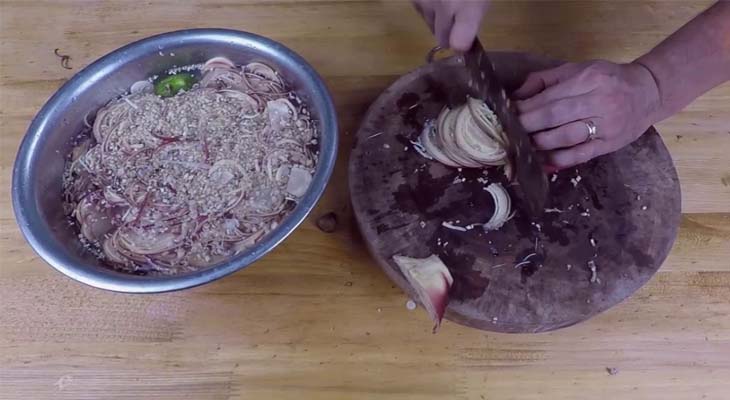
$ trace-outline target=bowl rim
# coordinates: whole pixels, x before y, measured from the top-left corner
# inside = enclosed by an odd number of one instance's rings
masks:
[[[36,254],[58,271],[75,280],[94,287],[112,291],[130,293],[159,293],[191,288],[216,280],[249,266],[267,254],[287,238],[309,215],[323,194],[331,177],[336,160],[339,138],[336,112],[331,95],[322,78],[304,58],[277,41],[252,33],[238,30],[215,28],[199,28],[167,32],[137,40],[110,52],[93,62],[78,72],[55,92],[34,117],[19,146],[12,172],[12,205],[17,223],[24,237]],[[330,132],[329,146],[320,148],[320,158],[308,191],[282,223],[254,247],[214,267],[178,276],[142,277],[102,268],[81,266],[65,254],[64,247],[54,239],[43,218],[36,201],[37,188],[29,183],[39,140],[48,123],[54,119],[54,114],[60,113],[57,108],[65,98],[82,84],[86,78],[101,73],[107,68],[119,63],[118,57],[134,49],[147,48],[157,53],[158,46],[167,47],[175,41],[206,41],[252,48],[277,53],[279,57],[291,61],[309,77],[316,96],[323,106],[318,115],[322,127],[320,135]]]

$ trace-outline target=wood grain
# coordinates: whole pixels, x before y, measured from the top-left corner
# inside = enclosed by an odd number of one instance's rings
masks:
[[[676,116],[658,125],[678,168],[683,194],[683,217],[677,244],[657,275],[628,301],[588,322],[553,333],[537,335],[486,334],[448,323],[434,337],[425,312],[405,309],[405,296],[388,281],[368,256],[354,225],[348,203],[346,165],[353,134],[368,104],[398,76],[418,66],[434,41],[405,1],[115,1],[0,1],[0,399],[126,399],[149,398],[172,399],[408,399],[412,398],[503,399],[725,399],[730,391],[730,159],[730,85],[716,88]],[[28,248],[15,225],[9,200],[10,175],[17,146],[33,115],[58,86],[89,62],[128,42],[162,31],[203,26],[228,27],[253,31],[277,39],[306,57],[323,74],[337,102],[343,141],[338,165],[326,195],[308,223],[256,266],[212,284],[185,292],[148,296],[133,296],[103,292],[77,284],[53,271]],[[623,61],[637,57],[712,1],[507,1],[496,1],[484,25],[483,42],[492,49],[531,51],[572,60],[600,57]],[[324,234],[314,226],[314,218],[331,210],[338,213],[341,223],[336,233]],[[53,53],[54,47],[71,56],[72,70],[64,70]],[[617,368],[617,375],[609,375],[605,367]]]

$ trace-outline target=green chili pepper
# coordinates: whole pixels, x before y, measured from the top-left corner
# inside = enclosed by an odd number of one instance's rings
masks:
[[[162,79],[155,84],[155,92],[158,96],[165,97],[170,97],[175,95],[182,90],[190,90],[195,82],[193,75],[185,73],[181,73],[168,76]]]

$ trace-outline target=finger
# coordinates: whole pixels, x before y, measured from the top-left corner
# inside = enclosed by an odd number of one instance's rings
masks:
[[[526,99],[516,103],[518,110],[522,113],[529,112],[544,106],[549,103],[557,100],[586,94],[595,89],[595,85],[585,83],[585,81],[580,80],[576,75],[572,75],[570,78],[547,86],[540,92]]]
[[[534,72],[529,74],[522,86],[513,93],[513,97],[520,100],[529,98],[558,83],[562,80],[568,79],[576,70],[577,65],[572,63],[566,63],[554,68],[546,70]]]
[[[535,110],[520,115],[519,119],[525,129],[529,132],[538,132],[557,127],[572,122],[586,119],[591,117],[591,100],[586,98],[588,96],[577,96],[564,99],[557,100]]]
[[[558,127],[553,129],[537,133],[532,136],[532,140],[536,148],[540,150],[550,150],[564,148],[576,145],[585,142],[588,138],[588,127],[584,121],[575,121]]]
[[[558,169],[562,169],[574,166],[588,161],[596,157],[605,153],[603,150],[606,142],[599,140],[592,140],[570,148],[550,151],[546,155],[546,161],[548,165]]]
[[[446,48],[450,47],[449,46],[449,42],[450,34],[454,21],[454,17],[452,13],[442,12],[438,12],[435,16],[434,32],[436,36],[439,46]]]
[[[452,29],[451,29],[449,42],[451,49],[459,51],[467,51],[472,45],[478,33],[482,17],[481,13],[475,10],[467,9],[469,8],[458,11],[454,18],[454,24]]]

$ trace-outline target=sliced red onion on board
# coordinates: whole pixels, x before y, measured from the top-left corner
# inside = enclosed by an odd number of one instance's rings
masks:
[[[435,122],[435,129],[431,129],[432,122],[427,122],[419,138],[420,142],[428,155],[443,164],[452,167],[481,168],[485,167],[506,165],[509,161],[506,151],[506,136],[496,116],[483,101],[469,98],[467,103],[454,109],[444,107]],[[505,176],[511,176],[510,172]]]
[[[424,126],[424,129],[420,137],[420,141],[427,153],[434,159],[445,165],[452,167],[457,167],[461,166],[457,162],[453,161],[443,152],[439,148],[435,143],[437,133],[437,129],[433,121],[431,121]]]
[[[504,163],[506,158],[506,152],[501,143],[492,138],[478,126],[474,116],[468,107],[463,107],[458,117],[456,127],[456,134],[457,144],[474,159],[487,165],[500,165]]]
[[[484,231],[490,231],[500,229],[509,218],[511,207],[511,199],[508,192],[506,190],[500,183],[492,183],[485,188],[491,195],[494,201],[495,209],[493,214],[488,221],[488,222],[483,225]]]
[[[457,145],[455,137],[455,133],[457,120],[460,109],[452,110],[445,108],[440,115],[438,120],[436,140],[436,145],[439,146],[440,150],[460,166],[472,168],[477,168],[481,166],[479,163],[472,159],[462,150]]]
[[[393,260],[416,292],[419,301],[425,308],[434,323],[433,332],[435,333],[439,327],[449,301],[449,291],[453,283],[453,279],[447,267],[438,256],[432,255],[427,258],[419,259],[396,255],[394,255]]]
[[[467,102],[467,106],[478,127],[493,140],[505,147],[507,146],[506,135],[495,113],[482,101],[470,97]]]

